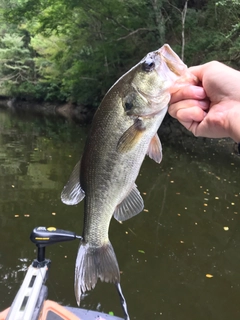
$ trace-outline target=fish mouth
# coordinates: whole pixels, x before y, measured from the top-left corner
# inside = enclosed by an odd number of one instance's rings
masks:
[[[186,66],[180,58],[171,48],[168,44],[166,44],[161,47],[161,48],[156,51],[155,51],[167,68],[169,72],[170,71],[177,77],[181,77],[186,71]]]
[[[199,82],[197,77],[188,71],[188,68],[180,58],[171,48],[168,44],[164,44],[161,48],[156,51],[155,52],[160,60],[160,64],[159,73],[163,73],[164,74],[166,78],[179,84],[180,83],[184,83],[195,84],[195,85]]]

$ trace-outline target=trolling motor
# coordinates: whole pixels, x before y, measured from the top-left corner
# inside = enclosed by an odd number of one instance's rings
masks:
[[[77,239],[82,239],[82,237],[73,232],[54,228],[55,227],[35,227],[30,236],[30,240],[37,245],[37,259],[34,259],[32,263],[29,267],[27,273],[21,286],[9,310],[6,320],[14,320],[18,319],[31,320],[38,320],[44,301],[47,297],[48,291],[47,287],[44,285],[48,276],[48,272],[51,262],[50,260],[45,258],[45,250],[46,246],[60,242],[71,241]]]
[[[30,236],[30,240],[34,243],[35,243],[38,249],[37,258],[38,259],[33,262],[38,263],[36,267],[40,267],[45,264],[50,260],[45,260],[45,247],[49,245],[54,244],[58,242],[62,242],[71,241],[77,239],[83,240],[82,239],[82,237],[77,235],[73,232],[60,229],[56,229],[55,227],[36,227],[38,228],[34,228]]]

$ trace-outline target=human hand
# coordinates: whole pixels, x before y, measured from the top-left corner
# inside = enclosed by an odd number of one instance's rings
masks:
[[[189,130],[196,136],[200,136],[212,138],[230,137],[239,143],[240,139],[240,72],[233,69],[219,62],[214,61],[198,66],[189,68],[189,71],[195,75],[199,80],[199,86],[192,85],[180,88],[177,92],[173,93],[170,102],[169,110],[170,115],[177,119]]]

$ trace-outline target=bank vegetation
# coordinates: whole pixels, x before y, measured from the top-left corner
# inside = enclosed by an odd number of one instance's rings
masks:
[[[215,59],[223,62],[236,68],[240,68],[240,2],[236,0],[224,0],[220,1],[208,0],[172,0],[80,0],[0,0],[0,95],[25,100],[70,102],[96,108],[109,87],[125,72],[150,51],[157,49],[165,43],[169,43],[189,66]]]

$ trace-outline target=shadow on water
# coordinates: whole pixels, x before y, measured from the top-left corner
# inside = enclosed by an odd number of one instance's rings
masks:
[[[229,152],[230,149],[210,140],[205,141],[191,137],[180,142],[170,142],[165,138],[163,145],[164,159],[159,166],[147,157],[136,182],[145,202],[145,210],[137,216],[121,224],[113,220],[110,228],[110,238],[117,255],[121,271],[121,285],[127,300],[131,319],[169,319],[173,320],[192,319],[196,320],[209,319],[238,319],[240,315],[239,301],[240,297],[240,237],[239,168],[239,158]],[[83,216],[83,205],[69,207],[60,202],[60,193],[82,151],[88,128],[71,126],[63,122],[35,118],[25,119],[0,111],[0,301],[1,310],[9,306],[24,276],[27,267],[35,256],[36,250],[28,239],[32,229],[38,225],[55,226],[81,233]],[[47,248],[47,256],[53,261],[48,282],[49,290],[49,298],[67,305],[76,306],[73,288],[75,258],[78,246],[77,242],[53,245]],[[85,308],[107,312],[112,311],[117,315],[122,315],[117,294],[113,285],[99,282],[96,288],[83,299],[81,306]]]

